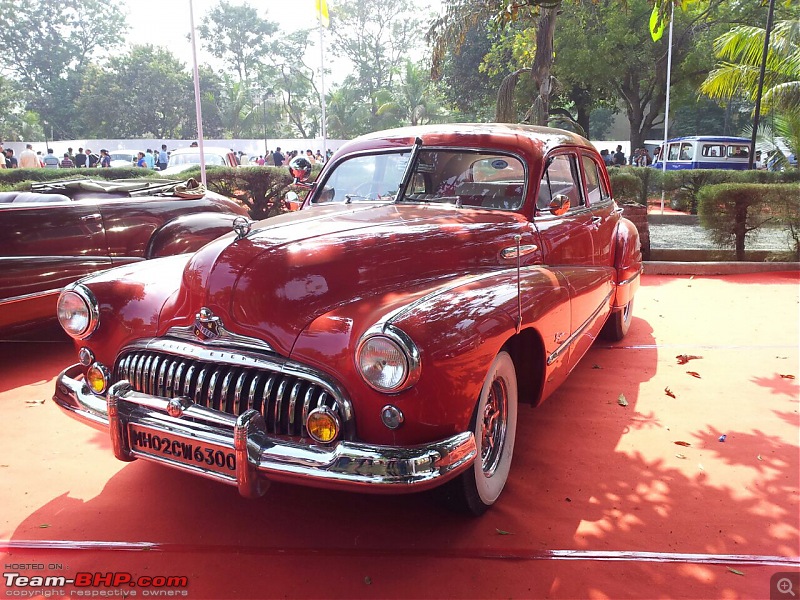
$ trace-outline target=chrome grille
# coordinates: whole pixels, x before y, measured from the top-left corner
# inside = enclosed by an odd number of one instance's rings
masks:
[[[184,396],[199,405],[237,416],[252,407],[264,417],[268,432],[276,435],[308,437],[305,423],[308,413],[315,407],[326,406],[337,413],[344,424],[348,419],[336,397],[317,382],[296,375],[254,367],[214,363],[156,351],[136,350],[120,354],[114,370],[115,381],[128,380],[137,392],[168,398]]]

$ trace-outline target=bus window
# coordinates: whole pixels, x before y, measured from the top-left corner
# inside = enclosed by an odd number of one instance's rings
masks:
[[[705,144],[702,146],[701,155],[704,157],[721,157],[725,156],[725,146],[720,144]]]
[[[728,148],[728,157],[735,158],[749,158],[749,149],[747,146],[737,145],[729,145]]]
[[[670,144],[668,154],[667,161],[674,161],[678,160],[678,157],[680,149],[680,144]]]
[[[688,161],[692,160],[692,153],[693,147],[691,143],[682,143],[680,150],[680,156],[679,160],[684,161]]]

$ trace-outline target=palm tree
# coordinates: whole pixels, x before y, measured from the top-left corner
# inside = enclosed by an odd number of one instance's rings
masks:
[[[423,68],[407,60],[405,66],[402,81],[395,93],[388,98],[386,102],[380,105],[377,112],[378,116],[392,114],[404,123],[414,126],[431,122],[442,118],[440,107],[434,96],[434,87],[430,78]]]
[[[722,61],[717,68],[710,73],[700,87],[700,91],[711,98],[727,100],[735,96],[744,96],[752,101],[756,100],[759,71],[763,53],[765,29],[751,26],[738,26],[714,41],[716,56]],[[800,112],[800,20],[785,20],[777,22],[771,36],[767,55],[762,112],[793,113]]]

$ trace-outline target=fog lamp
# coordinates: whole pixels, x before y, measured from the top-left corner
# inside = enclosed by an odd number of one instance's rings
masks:
[[[392,405],[385,405],[381,412],[381,417],[382,421],[387,428],[394,430],[400,427],[404,420],[404,415],[400,409]]]
[[[323,406],[316,408],[309,413],[306,422],[306,428],[310,436],[316,441],[322,443],[329,443],[335,440],[339,433],[340,425],[337,415],[328,407]]]
[[[87,367],[93,363],[95,359],[93,354],[90,349],[86,348],[87,347],[82,347],[79,352],[79,360],[82,365]]]
[[[100,363],[94,362],[87,371],[85,379],[92,392],[96,394],[101,394],[105,392],[108,387],[110,379],[110,374],[107,368]]]

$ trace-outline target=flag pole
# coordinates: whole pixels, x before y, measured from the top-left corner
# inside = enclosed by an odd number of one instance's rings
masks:
[[[327,25],[323,23],[323,19],[328,19],[326,0],[316,0],[319,29],[320,59],[320,68],[321,92],[320,90],[321,116],[322,154],[324,159],[327,159],[327,124],[326,113],[325,90],[325,79],[324,72],[325,68],[324,51],[324,29]]]
[[[668,41],[667,74],[666,83],[666,97],[664,121],[664,141],[662,147],[660,159],[662,163],[662,173],[666,174],[666,161],[669,118],[670,95],[671,75],[672,51],[673,35],[674,5],[671,1],[671,10]],[[665,199],[665,194],[662,183],[661,203],[660,208],[661,215],[664,215]]]
[[[201,183],[205,188],[207,182],[204,155],[204,146],[202,122],[202,114],[200,97],[199,76],[196,46],[196,35],[194,21],[193,4],[193,0],[189,0],[193,65],[193,72],[196,116],[197,124],[199,155],[200,153]]]

